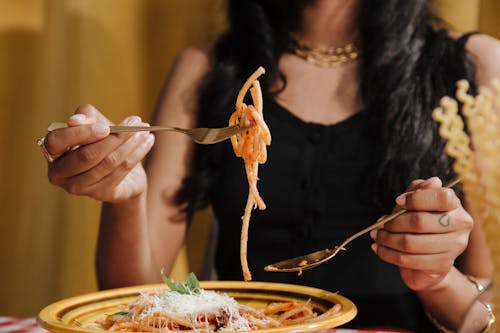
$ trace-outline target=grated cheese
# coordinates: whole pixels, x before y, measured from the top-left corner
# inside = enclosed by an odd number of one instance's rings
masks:
[[[156,313],[167,313],[185,320],[194,324],[204,323],[209,314],[224,318],[224,322],[218,323],[222,326],[220,330],[244,331],[251,330],[252,325],[240,312],[241,307],[236,300],[232,298],[227,294],[208,290],[200,290],[200,295],[190,294],[181,294],[177,291],[165,290],[151,292],[141,292],[138,298],[126,306],[125,310],[129,312],[129,317],[138,320],[152,316]],[[140,313],[135,313],[135,309],[141,309]]]

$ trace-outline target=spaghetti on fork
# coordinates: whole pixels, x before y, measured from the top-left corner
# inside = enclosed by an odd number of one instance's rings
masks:
[[[244,161],[247,178],[249,186],[249,193],[244,213],[242,217],[242,226],[240,242],[240,258],[244,280],[247,281],[251,280],[251,274],[248,266],[247,253],[248,230],[252,209],[258,207],[261,211],[267,208],[257,189],[258,173],[259,164],[265,163],[267,159],[267,147],[271,142],[271,137],[269,129],[264,121],[263,114],[263,104],[262,93],[259,82],[257,78],[266,72],[263,67],[259,67],[247,80],[241,88],[237,97],[235,111],[231,116],[229,120],[229,126],[252,124],[247,130],[239,133],[231,138],[231,142],[236,156],[241,157]],[[246,105],[243,101],[245,96],[249,89],[253,104]]]

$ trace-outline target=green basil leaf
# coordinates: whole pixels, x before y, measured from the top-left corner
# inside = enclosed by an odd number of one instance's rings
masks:
[[[162,279],[166,285],[170,288],[170,290],[174,291],[178,291],[177,288],[177,283],[169,279],[164,273],[163,269],[162,267],[161,273],[160,271]]]
[[[190,291],[195,294],[199,295],[200,293],[200,287],[199,282],[194,273],[192,272],[190,273],[189,273],[187,277],[186,284]]]
[[[183,284],[178,282],[176,284],[177,290],[179,293],[184,294],[190,294],[190,293],[189,289]]]
[[[122,311],[118,311],[120,312],[117,312],[111,315],[128,315],[128,312]]]
[[[170,290],[175,291],[181,294],[193,294],[200,295],[200,290],[199,283],[194,273],[190,273],[187,278],[186,284],[181,283],[170,280],[164,273],[163,268],[160,273],[162,278],[164,282],[170,289]]]

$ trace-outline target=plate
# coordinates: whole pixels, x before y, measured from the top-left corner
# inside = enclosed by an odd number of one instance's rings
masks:
[[[319,316],[305,323],[275,328],[250,331],[256,333],[301,332],[310,332],[328,328],[332,328],[346,323],[354,318],[357,313],[356,307],[352,301],[338,294],[315,288],[289,284],[258,282],[228,281],[204,281],[199,283],[203,289],[224,292],[233,297],[239,302],[257,308],[263,308],[268,302],[297,300],[310,302],[314,309],[319,315],[337,303],[341,304],[342,310],[338,313]],[[80,327],[85,323],[92,322],[98,317],[104,314],[111,314],[119,311],[119,305],[126,304],[138,296],[139,292],[154,289],[162,289],[167,288],[165,284],[153,284],[113,289],[96,292],[70,298],[54,303],[42,309],[37,318],[38,323],[46,330],[57,333],[83,332],[90,333],[102,332],[104,331]]]

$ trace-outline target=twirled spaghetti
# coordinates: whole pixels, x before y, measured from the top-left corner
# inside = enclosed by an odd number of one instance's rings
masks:
[[[232,145],[236,156],[241,157],[244,161],[249,187],[249,193],[242,221],[242,226],[240,242],[240,258],[244,280],[247,281],[251,280],[251,274],[248,267],[247,252],[248,231],[251,214],[252,209],[256,206],[261,210],[265,210],[266,206],[259,193],[257,188],[258,172],[258,165],[266,162],[267,158],[267,150],[266,146],[270,145],[271,141],[270,131],[263,118],[263,106],[262,93],[259,82],[257,78],[266,72],[263,67],[259,67],[247,80],[240,90],[237,98],[235,111],[231,116],[229,120],[229,126],[252,124],[247,130],[239,133],[231,138]],[[253,105],[246,105],[243,101],[248,90],[250,89]]]

